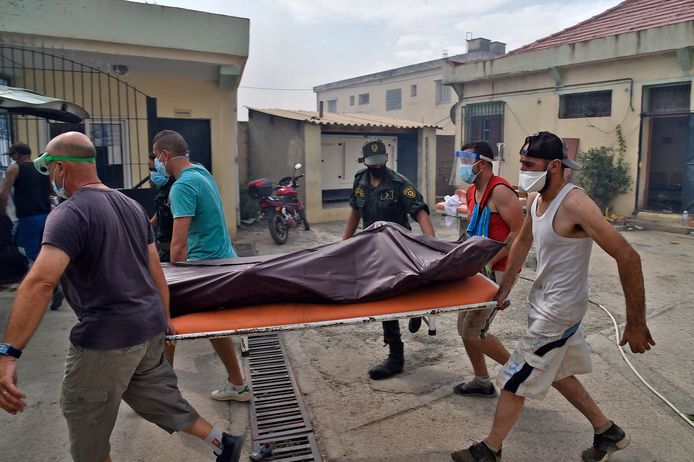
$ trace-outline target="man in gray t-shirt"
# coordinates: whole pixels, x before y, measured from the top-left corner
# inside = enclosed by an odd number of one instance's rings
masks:
[[[141,416],[169,432],[183,431],[211,443],[218,461],[239,461],[242,439],[223,432],[205,421],[180,394],[171,364],[163,358],[165,331],[174,332],[170,326],[168,290],[147,216],[139,204],[102,184],[96,173],[94,145],[82,133],[68,132],[57,137],[48,144],[46,153],[34,161],[36,168],[51,178],[53,189],[65,201],[50,214],[46,225],[42,247],[34,265],[18,290],[0,350],[0,407],[12,414],[23,411],[26,406],[24,393],[17,388],[16,361],[38,326],[53,289],[61,276],[67,297],[79,320],[71,332],[61,396],[61,406],[68,425],[72,458],[76,461],[110,461],[110,436],[122,400]]]

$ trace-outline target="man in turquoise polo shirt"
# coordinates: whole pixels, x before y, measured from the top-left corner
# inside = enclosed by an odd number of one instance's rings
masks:
[[[170,249],[170,261],[194,261],[233,258],[237,256],[234,250],[226,227],[220,194],[213,177],[203,166],[192,163],[187,156],[188,146],[183,137],[175,131],[165,130],[158,133],[153,139],[153,153],[155,157],[155,168],[162,175],[176,177],[176,182],[172,185],[169,195],[170,206],[174,219],[173,232]],[[249,401],[253,395],[244,380],[231,338],[226,337],[209,340],[227,370],[228,378],[223,387],[211,393],[212,398],[218,400]]]

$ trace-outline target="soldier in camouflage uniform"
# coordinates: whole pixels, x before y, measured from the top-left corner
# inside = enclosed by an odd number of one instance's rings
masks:
[[[367,141],[362,148],[364,164],[368,167],[356,174],[350,199],[351,210],[345,230],[343,239],[348,239],[354,234],[361,220],[363,220],[363,227],[367,227],[377,221],[393,222],[411,230],[408,214],[418,222],[424,234],[434,236],[434,230],[429,217],[429,210],[422,197],[408,179],[386,166],[387,156],[385,144],[380,140]],[[403,345],[398,320],[383,321],[384,341],[389,347],[389,355],[385,361],[369,370],[370,378],[376,380],[388,378],[403,371],[404,361]],[[411,332],[416,332],[421,324],[421,318],[412,318],[409,327]]]

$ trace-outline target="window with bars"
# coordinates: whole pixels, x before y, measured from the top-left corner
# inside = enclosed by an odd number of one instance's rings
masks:
[[[476,141],[484,141],[488,142],[495,154],[498,155],[498,148],[497,144],[503,142],[503,132],[504,102],[499,101],[484,103],[470,104],[464,107],[465,133],[465,143]]]
[[[436,92],[436,104],[443,104],[451,102],[451,87],[444,85],[442,80],[435,80]]]
[[[124,158],[123,147],[123,141],[122,124],[120,121],[100,120],[91,120],[89,124],[89,135],[96,147],[106,147],[108,154],[108,165],[121,165],[126,163]]]
[[[402,106],[402,94],[401,89],[390,89],[386,91],[386,110],[389,111],[396,110],[400,110]]]
[[[680,84],[678,85],[656,86],[650,87],[648,95],[649,99],[648,106],[648,110],[650,114],[660,114],[688,112],[690,111],[691,84]]]
[[[370,95],[369,93],[365,93],[363,94],[359,94],[358,97],[358,104],[360,105],[364,105],[369,104],[370,100]]]
[[[353,95],[352,94],[349,98],[349,104],[350,106],[354,106],[355,102],[355,96]]]
[[[573,118],[596,117],[607,117],[611,115],[612,90],[601,91],[560,95],[560,109],[559,118]]]
[[[337,111],[337,99],[327,100],[327,112],[332,113],[336,113]]]

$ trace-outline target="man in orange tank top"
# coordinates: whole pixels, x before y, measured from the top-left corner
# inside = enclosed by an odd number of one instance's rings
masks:
[[[482,140],[464,145],[460,153],[461,165],[460,179],[470,184],[467,193],[468,225],[467,236],[484,236],[509,244],[519,232],[523,221],[522,210],[516,193],[508,182],[492,173],[492,162],[494,154],[489,144]],[[474,378],[467,382],[456,385],[453,390],[456,394],[467,396],[495,397],[497,393],[490,379],[485,359],[486,355],[502,365],[511,355],[495,336],[488,333],[497,309],[483,309],[459,313],[457,327],[474,371]],[[504,248],[488,262],[485,268],[486,274],[500,284],[503,279],[506,269],[508,246]]]

